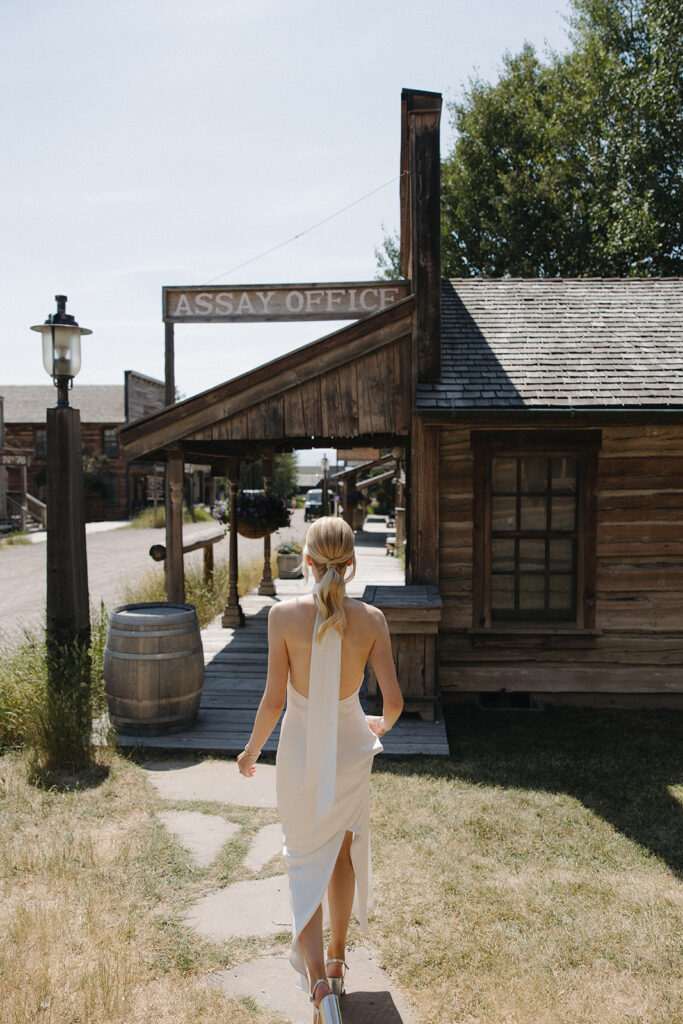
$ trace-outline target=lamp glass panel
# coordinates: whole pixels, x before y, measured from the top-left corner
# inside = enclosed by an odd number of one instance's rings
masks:
[[[54,325],[54,355],[53,376],[58,377],[62,376],[71,378],[76,376],[80,369],[81,361],[80,330],[71,326]]]

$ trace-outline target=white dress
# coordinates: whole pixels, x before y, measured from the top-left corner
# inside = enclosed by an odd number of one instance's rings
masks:
[[[335,629],[327,629],[319,642],[316,638],[321,619],[318,613],[314,626],[308,699],[300,695],[288,681],[286,710],[282,723],[276,761],[277,803],[283,830],[283,853],[287,864],[292,912],[292,945],[290,961],[298,974],[297,986],[307,992],[306,966],[300,942],[300,933],[322,902],[323,906],[323,925],[329,921],[326,890],[347,829],[352,832],[351,857],[356,880],[353,910],[364,932],[367,928],[367,915],[372,906],[372,881],[369,824],[370,775],[374,756],[384,748],[369,726],[356,692],[340,701],[341,637]]]

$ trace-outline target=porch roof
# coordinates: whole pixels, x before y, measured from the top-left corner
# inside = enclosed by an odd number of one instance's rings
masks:
[[[118,430],[126,459],[138,459],[176,448],[197,461],[243,453],[258,457],[260,449],[271,448],[282,450],[311,446],[311,438],[327,444],[338,439],[352,439],[364,445],[374,439],[380,441],[408,435],[410,416],[409,345],[415,299],[411,295],[381,311],[193,397],[124,425]]]

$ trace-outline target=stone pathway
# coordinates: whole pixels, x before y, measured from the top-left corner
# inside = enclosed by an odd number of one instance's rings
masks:
[[[239,882],[205,894],[186,912],[185,923],[204,937],[220,941],[233,937],[271,937],[290,931],[291,919],[287,874],[277,874]],[[202,801],[257,808],[276,806],[274,765],[259,764],[253,780],[241,777],[233,760],[153,761],[141,765],[162,798],[171,801]],[[286,955],[262,957],[210,975],[206,981],[233,996],[248,996],[265,1009],[278,1012],[291,1024],[311,1024],[311,1006],[305,994],[295,989],[295,975]],[[342,1000],[343,1024],[416,1024],[407,1002],[380,966],[376,951],[365,946],[348,951],[348,992]],[[208,866],[241,827],[217,814],[187,810],[162,811],[158,817],[188,851],[198,866]],[[281,851],[282,835],[279,823],[264,826],[256,833],[243,864],[258,876]]]

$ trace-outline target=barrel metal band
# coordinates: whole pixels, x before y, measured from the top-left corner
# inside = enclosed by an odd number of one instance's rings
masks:
[[[119,652],[106,647],[105,650],[105,656],[126,660],[166,660],[192,656],[204,652],[201,644],[196,647],[175,652],[150,654],[138,653],[129,653]]]
[[[198,632],[198,627],[196,623],[195,624],[181,629],[149,631],[147,630],[124,630],[112,627],[109,629],[109,635],[137,638],[153,637],[154,638],[172,636],[179,636]]]

